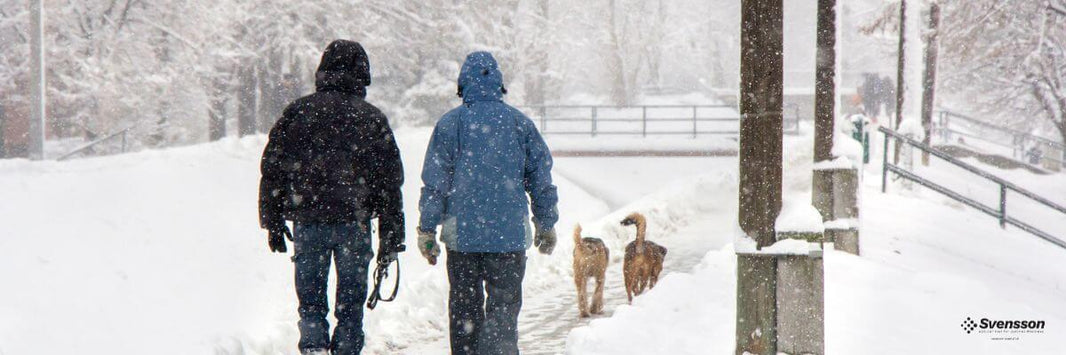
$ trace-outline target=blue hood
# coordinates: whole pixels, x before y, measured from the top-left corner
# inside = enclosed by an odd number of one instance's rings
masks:
[[[502,97],[506,92],[503,83],[503,77],[497,62],[489,52],[479,51],[468,55],[462,67],[458,80],[458,91],[464,102],[491,101],[501,101]]]

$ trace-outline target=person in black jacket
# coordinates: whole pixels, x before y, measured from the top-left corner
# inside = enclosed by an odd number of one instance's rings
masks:
[[[365,101],[366,88],[371,82],[368,57],[359,43],[337,39],[326,48],[316,74],[316,92],[292,102],[271,130],[261,163],[262,175],[259,194],[260,226],[268,231],[268,244],[272,252],[286,252],[286,237],[294,242],[295,285],[299,302],[300,351],[304,353],[356,354],[361,351],[364,339],[362,328],[363,303],[367,296],[367,268],[372,257],[370,219],[378,218],[379,239],[378,260],[385,263],[396,261],[396,253],[404,250],[404,220],[401,191],[403,172],[399,151],[386,117],[379,109]],[[334,316],[337,322],[331,339],[326,315],[328,310],[326,290],[331,257],[335,260],[338,283]],[[285,220],[294,221],[294,233],[290,233]]]

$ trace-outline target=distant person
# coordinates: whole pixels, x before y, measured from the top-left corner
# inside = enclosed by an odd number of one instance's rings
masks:
[[[299,304],[299,348],[302,354],[323,354],[348,355],[360,353],[365,342],[362,328],[363,304],[367,296],[367,272],[373,253],[371,245],[371,219],[378,218],[380,244],[377,255],[379,262],[392,263],[404,249],[404,219],[401,190],[403,171],[398,148],[385,114],[364,100],[371,81],[368,58],[360,43],[337,39],[326,48],[316,74],[316,93],[292,101],[271,130],[261,163],[262,176],[259,195],[260,225],[269,232],[268,244],[272,252],[286,253],[286,238],[294,241],[295,286]],[[338,320],[331,338],[326,316],[329,309],[326,294],[331,258],[336,267],[337,283],[334,316]],[[290,233],[285,220],[294,221],[294,233]]]
[[[866,116],[875,119],[884,115],[894,115],[896,102],[895,93],[895,85],[891,79],[887,77],[880,77],[874,73],[863,73],[864,80],[859,93]]]
[[[896,112],[897,99],[896,94],[897,87],[895,82],[887,76],[884,76],[880,81],[882,97],[881,101],[884,105],[884,110],[886,115],[894,116]]]
[[[495,59],[488,52],[474,52],[467,57],[458,78],[458,94],[463,100],[462,105],[445,114],[437,123],[428,146],[422,173],[423,186],[420,201],[419,248],[430,264],[435,264],[440,251],[436,238],[436,227],[442,224],[441,237],[447,249],[447,267],[450,286],[449,309],[451,354],[518,354],[517,322],[522,303],[522,285],[526,261],[525,251],[531,244],[538,246],[541,253],[550,254],[556,244],[557,192],[551,177],[552,159],[548,147],[530,119],[502,101],[505,91],[502,75]],[[532,202],[533,232],[530,228],[529,208],[526,193]]]
[[[1033,165],[1037,165],[1041,164],[1043,152],[1038,146],[1034,145],[1028,150],[1027,154],[1029,163]]]
[[[860,89],[859,94],[865,115],[869,117],[876,117],[879,115],[881,107],[881,85],[879,77],[875,74],[871,73],[864,73],[863,75],[864,79]]]

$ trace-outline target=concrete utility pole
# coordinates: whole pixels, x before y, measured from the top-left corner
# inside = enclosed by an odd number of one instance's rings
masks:
[[[46,84],[44,54],[42,41],[44,29],[42,0],[29,0],[30,19],[31,55],[30,62],[31,66],[30,83],[30,98],[29,155],[31,159],[40,160],[44,158],[46,107]]]
[[[938,41],[940,17],[940,8],[937,1],[930,2],[929,17],[929,32],[927,37],[925,52],[925,66],[923,76],[923,92],[921,112],[922,116],[922,124],[924,132],[923,143],[928,146],[931,142],[932,130],[932,119],[934,107],[936,79],[937,61],[939,45]],[[924,166],[929,166],[929,153],[923,150],[921,161]]]
[[[759,249],[776,243],[775,222],[781,209],[782,169],[783,31],[783,13],[782,0],[741,0],[741,15],[740,113],[739,172],[739,224],[744,233],[755,240]],[[777,349],[777,260],[774,256],[747,254],[737,256],[736,354],[777,354]]]

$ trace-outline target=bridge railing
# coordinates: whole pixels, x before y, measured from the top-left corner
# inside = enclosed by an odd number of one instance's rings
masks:
[[[1022,221],[1008,213],[1007,202],[1008,193],[1016,194],[1033,201],[1038,205],[1046,208],[1056,215],[1061,214],[1061,218],[1066,218],[1066,208],[1039,195],[953,157],[946,153],[931,147],[915,139],[905,136],[885,127],[880,127],[879,131],[885,135],[883,153],[882,192],[887,191],[888,173],[892,172],[901,178],[912,181],[998,219],[1001,227],[1012,225],[1062,248],[1066,248],[1066,242],[1028,223]],[[945,161],[956,167],[971,173],[978,179],[998,185],[999,191],[998,206],[990,206],[981,202],[976,198],[951,189],[942,184],[921,176],[914,172],[890,162],[889,157],[889,143],[893,140],[899,141],[905,145],[919,149]]]
[[[739,116],[734,105],[646,105],[624,106],[594,105],[530,105],[517,107],[532,118],[543,135],[586,135],[594,137],[602,135],[659,136],[684,136],[697,137],[703,135],[726,136],[737,136],[739,132]],[[797,105],[786,105],[783,115],[783,132],[792,134],[798,132],[799,124],[799,109]]]
[[[1046,146],[1049,150],[1048,154],[1044,154],[1041,158],[1054,162],[1062,166],[1066,165],[1066,145],[1044,137],[990,123],[957,112],[942,110],[937,113],[937,120],[933,129],[935,137],[950,143],[960,137],[966,139],[978,141],[984,144],[1010,150],[1013,158],[1026,161],[1028,149],[1038,145]]]

